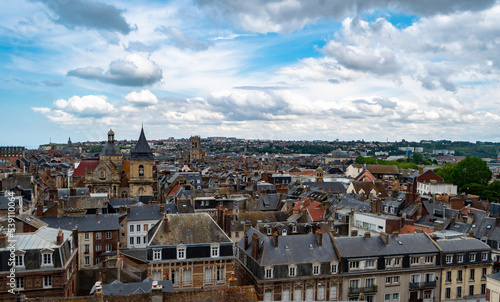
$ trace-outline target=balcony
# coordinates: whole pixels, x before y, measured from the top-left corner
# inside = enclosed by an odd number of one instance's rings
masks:
[[[417,289],[432,288],[436,287],[436,281],[428,281],[426,282],[410,282],[409,286],[411,290],[412,289]]]
[[[378,288],[375,284],[374,286],[366,287],[353,288],[349,288],[348,296],[349,295],[353,295],[351,296],[358,295],[361,293],[376,293],[378,289]]]

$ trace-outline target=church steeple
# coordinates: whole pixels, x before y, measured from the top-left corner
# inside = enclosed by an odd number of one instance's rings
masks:
[[[153,152],[149,146],[149,145],[145,136],[143,127],[142,126],[140,136],[137,143],[135,147],[131,149],[131,155],[130,159],[133,160],[153,160]]]

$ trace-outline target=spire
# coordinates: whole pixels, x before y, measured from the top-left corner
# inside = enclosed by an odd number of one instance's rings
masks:
[[[141,131],[140,136],[137,143],[135,147],[131,149],[131,160],[153,160],[153,153],[149,145],[145,136],[143,127],[141,127]]]
[[[114,132],[110,129],[108,133],[108,141],[107,143],[102,150],[100,154],[101,155],[122,155],[120,150],[118,146],[115,146]]]

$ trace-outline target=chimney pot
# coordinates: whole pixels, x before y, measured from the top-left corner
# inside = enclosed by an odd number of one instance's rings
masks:
[[[64,237],[63,233],[61,229],[59,229],[59,231],[57,235],[57,239],[56,241],[57,245],[61,245],[63,243]]]
[[[273,241],[275,248],[278,248],[278,240],[279,236],[277,232],[278,231],[274,231],[273,236]]]
[[[365,232],[364,234],[364,238],[367,239],[371,238],[371,233],[369,232]]]
[[[168,230],[168,218],[167,214],[164,214],[163,221],[163,230],[164,234],[167,234]]]

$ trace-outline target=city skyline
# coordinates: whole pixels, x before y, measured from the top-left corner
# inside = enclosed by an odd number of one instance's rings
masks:
[[[229,0],[155,1],[25,0],[0,4],[2,23],[0,30],[1,63],[0,108],[2,113],[0,145],[17,145],[35,147],[50,141],[64,143],[70,136],[73,141],[103,141],[111,127],[120,139],[136,139],[143,123],[148,140],[187,137],[192,135],[281,140],[320,140],[411,141],[448,139],[458,141],[500,141],[500,135],[491,130],[500,127],[498,37],[500,33],[500,3],[496,1],[423,1],[413,2],[390,0],[370,2],[358,1],[251,1]]]

